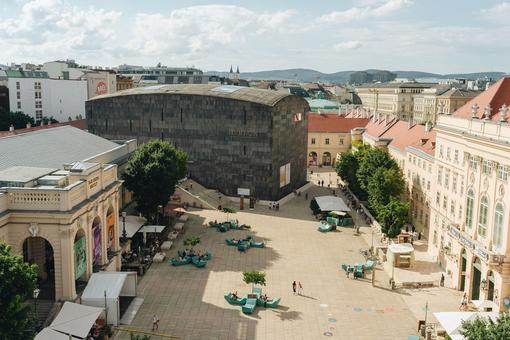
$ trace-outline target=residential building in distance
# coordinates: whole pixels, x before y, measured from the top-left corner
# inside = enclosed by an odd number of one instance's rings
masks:
[[[116,74],[116,87],[117,91],[120,91],[133,88],[134,87],[133,80],[129,77],[124,76]]]
[[[469,101],[481,93],[480,91],[466,90],[457,88],[453,88],[441,94],[437,98],[437,109],[436,113],[440,113],[451,114],[467,103]],[[435,119],[433,122],[435,123]]]
[[[7,86],[1,85],[0,86],[0,111],[9,112],[10,110],[9,92],[9,88]]]
[[[116,69],[119,74],[128,77],[130,77],[133,81],[135,87],[139,87],[162,84],[207,84],[209,77],[200,70],[195,68],[189,67],[182,68],[161,66],[153,67],[148,67],[125,65],[121,65]]]
[[[85,116],[85,102],[87,98],[87,80],[79,80],[50,79],[47,73],[42,71],[0,70],[0,84],[4,84],[8,89],[10,111],[21,111],[37,120],[47,117],[52,117],[58,121],[63,121],[79,119]]]
[[[423,92],[414,96],[413,107],[413,113],[412,117],[414,122],[421,124],[425,124],[426,122],[430,122],[435,123],[435,121],[438,109],[438,102],[437,98],[449,90],[452,86],[446,85],[437,84],[429,88],[424,89]]]
[[[445,269],[457,289],[467,292],[470,300],[493,300],[500,311],[505,309],[503,302],[510,294],[510,218],[509,213],[510,191],[509,183],[510,163],[510,121],[507,104],[510,103],[510,77],[501,79],[485,91],[451,114],[439,114],[437,119],[434,182],[435,199],[431,202],[432,212],[430,219],[429,251]]]
[[[339,155],[350,150],[351,144],[351,131],[356,128],[364,128],[370,119],[366,118],[348,118],[335,114],[325,114],[309,113],[308,118],[308,166],[333,166],[336,160]]]
[[[426,89],[430,88],[435,84],[427,83],[407,82],[403,83],[399,82],[366,84],[356,87],[356,91],[362,102],[362,106],[366,109],[370,111],[392,116],[402,120],[407,120],[411,118],[414,106],[414,97],[422,92]]]
[[[109,95],[95,97],[87,102],[87,121],[90,131],[108,139],[121,140],[135,138],[140,142],[156,139],[167,140],[188,154],[190,177],[208,188],[214,188],[229,196],[245,195],[264,200],[277,200],[306,184],[307,122],[308,104],[303,98],[284,92],[226,85],[200,84],[185,85],[159,85],[135,88]]]
[[[355,85],[359,85],[374,82],[379,82],[383,83],[390,82],[396,79],[397,75],[389,71],[381,70],[377,70],[373,71],[360,71],[354,72],[350,75],[350,79],[349,83]]]

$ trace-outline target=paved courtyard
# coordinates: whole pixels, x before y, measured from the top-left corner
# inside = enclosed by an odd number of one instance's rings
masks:
[[[392,291],[388,289],[388,277],[380,267],[376,272],[376,287],[372,287],[370,276],[365,280],[355,280],[346,277],[340,269],[340,263],[364,262],[358,250],[369,248],[363,237],[355,235],[353,229],[343,229],[339,232],[322,234],[316,230],[316,223],[308,207],[309,202],[302,195],[281,206],[278,212],[263,207],[239,212],[233,216],[241,222],[253,226],[251,231],[231,231],[224,233],[202,226],[211,220],[222,220],[226,218],[225,214],[211,210],[199,210],[191,211],[185,235],[180,237],[167,256],[174,257],[178,249],[183,249],[182,240],[191,236],[199,236],[202,241],[196,248],[213,252],[213,258],[203,270],[190,266],[174,267],[166,263],[154,264],[148,272],[139,282],[139,296],[145,300],[130,327],[147,331],[151,330],[153,314],[157,314],[160,319],[159,332],[185,339],[328,339],[406,339],[408,335],[416,334],[417,318],[421,314],[427,298],[434,296],[446,306],[441,305],[442,310],[456,307],[457,298],[451,303],[446,303],[442,297],[450,294],[446,289],[432,288],[426,291]],[[241,273],[246,270],[257,270],[266,272],[267,286],[262,289],[271,297],[282,297],[279,309],[257,308],[253,315],[244,315],[240,307],[228,305],[223,296],[226,292],[237,290],[240,295],[245,295],[252,287],[243,283]],[[224,239],[228,237],[240,238],[248,234],[253,235],[257,241],[264,240],[268,246],[263,249],[250,249],[245,253],[239,253],[236,248],[225,245]],[[294,280],[301,282],[305,290],[302,296],[293,294],[291,285]],[[327,193],[329,189],[314,187],[309,190],[309,198]],[[129,334],[120,331],[115,339],[129,339]],[[154,335],[151,339],[165,339]]]

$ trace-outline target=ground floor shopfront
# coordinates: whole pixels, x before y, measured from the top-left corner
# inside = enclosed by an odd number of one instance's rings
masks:
[[[503,256],[490,253],[482,244],[470,238],[468,234],[460,230],[454,226],[446,227],[444,233],[437,233],[432,236],[433,241],[437,246],[432,248],[435,252],[438,262],[445,270],[451,281],[452,288],[466,292],[469,300],[489,300],[494,302],[499,312],[506,309],[504,305],[504,300],[510,297],[510,263],[505,263]]]
[[[0,239],[13,247],[13,253],[23,256],[24,260],[37,265],[38,286],[41,290],[40,298],[55,300],[72,300],[76,298],[77,294],[94,271],[104,270],[119,271],[121,267],[119,237],[119,190],[120,184],[115,182],[93,199],[70,211],[33,211],[11,210],[0,218]]]

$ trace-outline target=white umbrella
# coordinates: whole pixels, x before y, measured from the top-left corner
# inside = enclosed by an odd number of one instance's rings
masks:
[[[454,339],[463,339],[460,332],[462,329],[462,321],[469,321],[473,320],[477,318],[490,318],[495,321],[498,317],[498,313],[492,312],[438,312],[433,314],[438,321],[445,330],[448,335]]]

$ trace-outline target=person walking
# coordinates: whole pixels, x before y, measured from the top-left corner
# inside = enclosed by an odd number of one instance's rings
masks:
[[[467,299],[467,294],[465,291],[461,299],[461,303],[459,309],[460,310],[466,310],[467,308],[467,303],[468,297]]]
[[[293,281],[292,285],[293,293],[296,294],[296,288],[297,286],[296,281]]]
[[[159,324],[159,317],[155,314],[153,315],[152,324],[152,331],[158,330]]]
[[[306,191],[305,196],[305,200],[308,200],[308,194]]]
[[[298,295],[302,295],[303,293],[303,287],[300,281],[298,281]]]
[[[444,283],[445,279],[444,273],[441,274],[440,282],[440,286],[443,287],[444,287]]]

